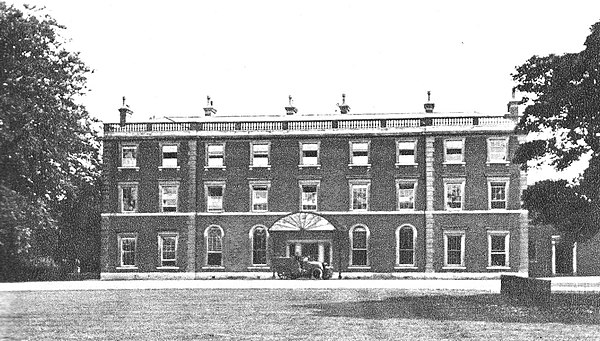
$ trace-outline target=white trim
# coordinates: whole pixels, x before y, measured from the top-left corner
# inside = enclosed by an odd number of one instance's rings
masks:
[[[359,139],[357,140],[351,140],[347,143],[349,143],[349,161],[348,165],[350,168],[357,167],[365,167],[370,168],[371,166],[371,156],[370,149],[371,141],[366,139]],[[356,164],[352,161],[354,161],[354,152],[353,145],[356,144],[360,144],[362,143],[366,143],[367,145],[367,163],[365,164]]]
[[[488,201],[488,209],[495,211],[504,211],[508,209],[508,205],[510,182],[510,178],[506,177],[487,177]],[[492,208],[492,182],[504,182],[504,190],[505,198],[504,200],[505,204],[505,208],[501,209],[496,208]]]
[[[320,185],[320,180],[300,180],[298,181],[299,191],[299,211],[311,212],[315,212],[319,211],[319,207]],[[316,202],[315,206],[316,206],[315,210],[308,210],[303,208],[303,189],[302,191],[303,186],[316,186]]]
[[[395,181],[396,193],[396,210],[401,212],[408,211],[408,212],[417,210],[416,209],[416,201],[417,187],[418,179],[396,179]],[[400,193],[399,185],[402,184],[412,184],[413,185],[412,208],[400,208]]]
[[[256,213],[268,212],[269,208],[269,201],[271,182],[268,180],[251,180],[250,182],[249,180],[250,204],[249,211]],[[267,209],[265,210],[254,210],[254,187],[257,186],[266,186],[266,194],[267,192],[266,201]]]
[[[139,184],[140,183],[136,182],[126,181],[128,182],[119,182],[117,183],[118,193],[118,212],[122,214],[128,214],[137,213],[139,209]],[[131,187],[135,189],[135,207],[133,211],[124,211],[123,208],[123,187]]]
[[[395,165],[396,167],[405,166],[417,166],[417,146],[418,140],[415,138],[399,138],[395,140],[396,156],[396,161]],[[400,160],[400,152],[399,147],[400,143],[405,143],[408,142],[412,142],[413,144],[413,161],[409,163],[401,163]]]
[[[172,169],[176,168],[179,169],[180,165],[179,159],[180,157],[180,143],[178,142],[174,142],[168,141],[170,142],[159,142],[160,154],[160,164],[159,169]],[[176,162],[176,166],[164,166],[164,147],[166,147],[167,146],[175,146],[176,148],[177,157],[175,160]]]
[[[488,230],[487,233],[488,248],[487,249],[488,256],[487,269],[510,269],[510,231],[504,230]],[[492,265],[492,236],[504,236],[504,256],[505,258],[504,265]]]
[[[444,138],[443,155],[443,164],[465,164],[465,138],[464,137],[460,138]],[[461,159],[459,160],[448,160],[447,145],[449,141],[461,141],[462,146],[461,151]]]
[[[250,144],[250,154],[249,169],[260,168],[265,168],[270,169],[271,167],[271,142],[269,141],[261,140],[257,140],[255,141],[251,141]],[[256,145],[267,145],[267,165],[254,165],[254,149],[252,148]],[[261,155],[265,155],[263,154],[258,154]]]
[[[165,231],[163,232],[157,232],[157,240],[159,261],[159,265],[156,269],[179,269],[179,266],[175,265],[162,265],[164,261],[174,261],[177,265],[179,262],[178,258],[179,246],[179,232],[174,232]],[[165,260],[163,256],[163,242],[165,237],[175,237],[175,260]]]
[[[225,201],[226,181],[205,181],[204,184],[204,197],[205,209],[207,213],[220,213],[224,212]],[[208,202],[209,197],[208,188],[210,187],[222,187],[221,208],[220,210],[209,211]]]
[[[444,207],[446,211],[462,211],[465,207],[465,178],[445,178],[443,179],[444,193]],[[452,208],[448,207],[448,185],[460,185],[461,197],[461,208]]]
[[[171,214],[179,211],[179,188],[180,186],[178,181],[159,181],[159,209],[161,213]],[[176,199],[175,207],[175,211],[173,212],[166,212],[164,211],[163,200],[163,191],[164,187],[175,187],[176,193],[175,199]]]
[[[465,264],[465,236],[466,234],[464,230],[443,230],[444,248],[444,260],[443,269],[466,269]],[[448,236],[461,236],[461,264],[448,264]]]
[[[416,268],[416,252],[417,230],[413,225],[409,224],[402,224],[396,228],[395,234],[396,244],[395,268]],[[412,231],[412,258],[413,262],[410,264],[399,264],[400,252],[400,231],[405,228],[410,228]]]
[[[508,150],[509,146],[509,137],[503,136],[491,136],[486,139],[486,148],[487,146],[486,155],[487,153],[486,163],[490,165],[495,164],[506,164],[510,163],[509,160]],[[490,149],[491,151],[490,144],[491,140],[504,140],[505,144],[504,156],[504,160],[491,160],[490,157]]]
[[[121,166],[117,167],[118,172],[119,171],[128,170],[138,171],[141,169],[138,167],[122,167]]]
[[[121,142],[119,146],[119,156],[120,154],[119,167],[117,168],[124,169],[132,169],[139,170],[138,162],[139,154],[139,143],[135,142]],[[135,156],[133,159],[135,164],[131,165],[123,165],[124,156],[123,153],[123,149],[128,147],[131,148],[131,147],[135,148]]]
[[[349,207],[349,211],[354,212],[365,212],[370,210],[370,195],[371,193],[370,188],[371,184],[371,180],[365,179],[352,179],[348,181],[349,187],[349,193],[350,195],[349,200],[350,204]],[[353,189],[354,191],[354,186],[361,187],[366,186],[366,209],[353,209],[354,203],[354,195]]]
[[[138,241],[138,233],[134,232],[128,232],[124,233],[117,233],[118,249],[118,262],[117,269],[137,269],[137,265]],[[134,239],[133,261],[133,265],[127,265],[123,264],[123,246],[122,241],[125,239]]]
[[[224,235],[224,231],[220,225],[212,224],[205,228],[203,233],[205,246],[204,248],[205,254],[204,259],[204,263],[202,267],[203,269],[207,268],[211,269],[218,268],[223,268],[223,249],[224,241],[223,243]],[[208,265],[209,247],[208,239],[209,235],[209,231],[214,228],[217,228],[220,232],[220,236],[221,252],[220,250],[221,258],[221,265]],[[216,251],[212,253],[217,253]]]
[[[101,213],[101,217],[133,217],[156,216],[167,216],[171,217],[182,216],[213,216],[217,214],[225,216],[281,216],[292,214],[294,212],[278,212],[270,211],[268,212],[186,212],[166,213],[160,212],[128,213]],[[316,211],[314,212],[323,215],[344,215],[353,216],[376,215],[392,215],[396,216],[401,215],[423,215],[423,211]],[[446,215],[458,214],[462,215],[469,214],[496,214],[501,215],[526,213],[526,210],[507,210],[505,211],[475,210],[469,211],[428,211],[426,213]]]
[[[226,153],[225,149],[226,147],[226,143],[224,142],[218,142],[214,141],[216,142],[206,142],[205,145],[205,159],[204,168],[205,170],[213,168],[218,169],[225,169],[225,157]],[[209,146],[214,146],[218,145],[222,145],[222,154],[221,152],[222,165],[220,166],[213,165],[209,165]],[[218,154],[213,154],[216,155],[220,155]]]
[[[348,230],[349,236],[349,259],[348,257],[349,263],[348,267],[356,269],[359,268],[363,269],[370,268],[369,246],[370,236],[370,229],[364,224],[355,224]],[[357,265],[353,264],[353,260],[354,242],[353,234],[354,230],[359,227],[364,228],[366,232],[366,237],[365,235],[366,241],[365,249],[366,255],[366,265]],[[361,248],[357,250],[362,250]]]
[[[256,224],[250,228],[249,232],[250,248],[250,262],[252,266],[248,268],[264,268],[268,267],[268,249],[269,233],[268,229],[265,225],[261,224]],[[265,263],[254,263],[254,233],[257,228],[262,228],[265,232]]]
[[[321,164],[321,152],[320,154],[321,145],[320,147],[321,141],[317,140],[307,140],[303,141],[299,141],[299,160],[298,164],[299,168],[304,168],[315,167],[320,170]],[[303,163],[303,145],[306,144],[316,144],[317,146],[317,155],[316,159],[317,164],[313,165]]]

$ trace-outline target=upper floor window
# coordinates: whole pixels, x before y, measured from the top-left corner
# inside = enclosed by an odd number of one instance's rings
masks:
[[[318,198],[319,182],[311,181],[307,181],[305,182],[300,182],[301,202],[301,211],[318,211]]]
[[[138,187],[137,183],[120,183],[118,186],[119,190],[120,202],[120,212],[126,213],[137,212],[138,208]]]
[[[162,145],[162,167],[165,168],[174,168],[178,167],[178,146],[176,145]]]
[[[118,240],[120,253],[119,254],[119,267],[136,267],[136,254],[137,234],[123,234],[118,236]]]
[[[449,139],[445,140],[444,161],[448,163],[460,163],[464,162],[464,139]]]
[[[369,209],[369,198],[370,182],[363,180],[351,180],[350,183],[351,207],[349,208],[353,211],[365,211]]]
[[[301,150],[301,159],[300,166],[319,166],[319,148],[320,146],[318,142],[300,142]]]
[[[351,161],[350,165],[355,166],[369,166],[369,141],[355,141],[350,143],[350,161]]]
[[[444,186],[445,184],[445,208],[448,210],[459,210],[463,209],[464,199],[464,180],[446,180]]]
[[[137,145],[123,145],[121,151],[121,167],[132,168],[138,167],[137,166]]]
[[[259,182],[250,184],[251,196],[251,210],[254,212],[264,212],[268,211],[268,201],[269,183],[265,182]]]
[[[158,238],[160,257],[160,267],[177,267],[177,253],[178,235],[175,233],[159,233]]]
[[[487,142],[488,154],[488,163],[507,163],[508,139],[506,138],[488,138]]]
[[[399,180],[396,182],[397,190],[397,194],[398,210],[414,210],[415,206],[415,195],[416,181],[404,180]]]
[[[510,240],[508,231],[488,231],[488,267],[509,267],[509,240]]]
[[[159,186],[160,190],[160,194],[161,210],[163,212],[176,212],[178,205],[178,185],[173,183],[166,183]]]
[[[225,143],[209,143],[206,148],[207,158],[206,163],[207,167],[223,168],[224,164],[224,157]]]
[[[397,165],[414,165],[416,162],[415,154],[416,148],[416,140],[396,140],[397,152],[397,157],[396,161]]]
[[[368,266],[368,245],[369,233],[368,229],[364,226],[359,225],[350,229],[351,256],[350,261],[350,266]]]
[[[217,182],[211,183],[205,183],[206,202],[207,212],[223,212],[223,200],[225,187],[224,183]]]
[[[444,267],[464,267],[465,234],[464,231],[444,231]]]
[[[270,153],[270,144],[267,142],[252,142],[251,145],[251,167],[269,167],[270,163],[269,159]]]
[[[491,180],[488,182],[489,204],[489,209],[507,209],[507,196],[508,180],[503,180],[497,179],[499,180]]]

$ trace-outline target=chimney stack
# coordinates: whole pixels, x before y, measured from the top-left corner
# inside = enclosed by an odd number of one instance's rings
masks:
[[[431,91],[427,91],[427,101],[424,105],[425,112],[428,113],[433,113],[433,112],[435,105],[436,104],[432,103],[430,99]]]
[[[129,113],[130,116],[132,113],[132,112],[129,108],[129,107],[126,103],[126,98],[124,95],[122,98],[122,107],[118,109],[120,113],[120,125],[123,126],[126,124],[126,117]]]
[[[345,103],[345,94],[342,94],[342,105],[338,104],[338,106],[340,110],[341,114],[346,114],[350,111],[350,107]]]
[[[216,115],[217,110],[213,107],[213,102],[210,97],[211,96],[207,96],[207,107],[203,108],[205,112],[205,116],[209,117],[210,116]]]
[[[508,118],[517,121],[519,116],[519,105],[523,103],[523,99],[517,101],[515,97],[516,93],[516,88],[512,88],[512,94],[511,99],[507,104],[507,108],[508,114],[505,115],[505,118]]]
[[[286,115],[294,115],[296,112],[297,114],[297,108],[293,106],[293,102],[292,97],[293,96],[289,95],[289,106],[285,107],[286,113]]]

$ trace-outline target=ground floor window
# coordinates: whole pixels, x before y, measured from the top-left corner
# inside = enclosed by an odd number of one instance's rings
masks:
[[[509,255],[509,233],[505,231],[489,231],[488,234],[488,267],[508,267]]]
[[[464,231],[444,231],[444,267],[464,267],[465,234]]]
[[[118,239],[120,252],[120,256],[119,263],[120,267],[136,267],[136,253],[137,235],[133,234],[122,234],[124,235],[119,235]]]
[[[255,226],[251,231],[252,255],[252,265],[267,265],[267,232],[265,226]]]
[[[177,267],[177,255],[178,239],[178,235],[173,233],[161,233],[158,238],[160,255],[160,267]]]
[[[415,249],[416,231],[414,227],[410,225],[403,225],[398,228],[396,237],[397,241],[397,255],[396,264],[400,266],[415,266]]]
[[[350,239],[351,249],[350,266],[368,266],[368,239],[369,235],[367,227],[359,225],[350,229]]]
[[[222,266],[222,244],[223,230],[218,226],[211,226],[206,230],[205,234],[207,249],[207,260],[206,264],[209,266]]]

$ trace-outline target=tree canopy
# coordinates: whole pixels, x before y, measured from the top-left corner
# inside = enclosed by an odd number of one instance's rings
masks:
[[[518,131],[535,135],[536,139],[522,144],[515,155],[514,161],[526,167],[528,161],[549,158],[552,165],[558,170],[563,170],[582,158],[589,155],[589,167],[583,174],[576,185],[561,181],[549,181],[534,185],[527,190],[523,197],[526,206],[533,214],[535,222],[553,225],[560,230],[576,235],[576,238],[597,231],[600,199],[600,102],[600,22],[591,26],[591,33],[585,41],[585,48],[579,52],[560,55],[534,56],[517,68],[513,78],[517,84],[516,89],[527,94],[532,98],[524,98],[524,103],[528,104],[517,126]]]
[[[68,41],[61,35],[66,29],[41,10],[26,6],[20,9],[0,1],[0,258],[8,259],[24,254],[27,250],[29,237],[34,229],[55,228],[64,215],[70,213],[60,211],[63,202],[76,199],[82,185],[97,186],[99,157],[97,137],[93,127],[94,121],[79,100],[87,92],[86,81],[90,70],[81,60],[78,54],[67,50]]]

